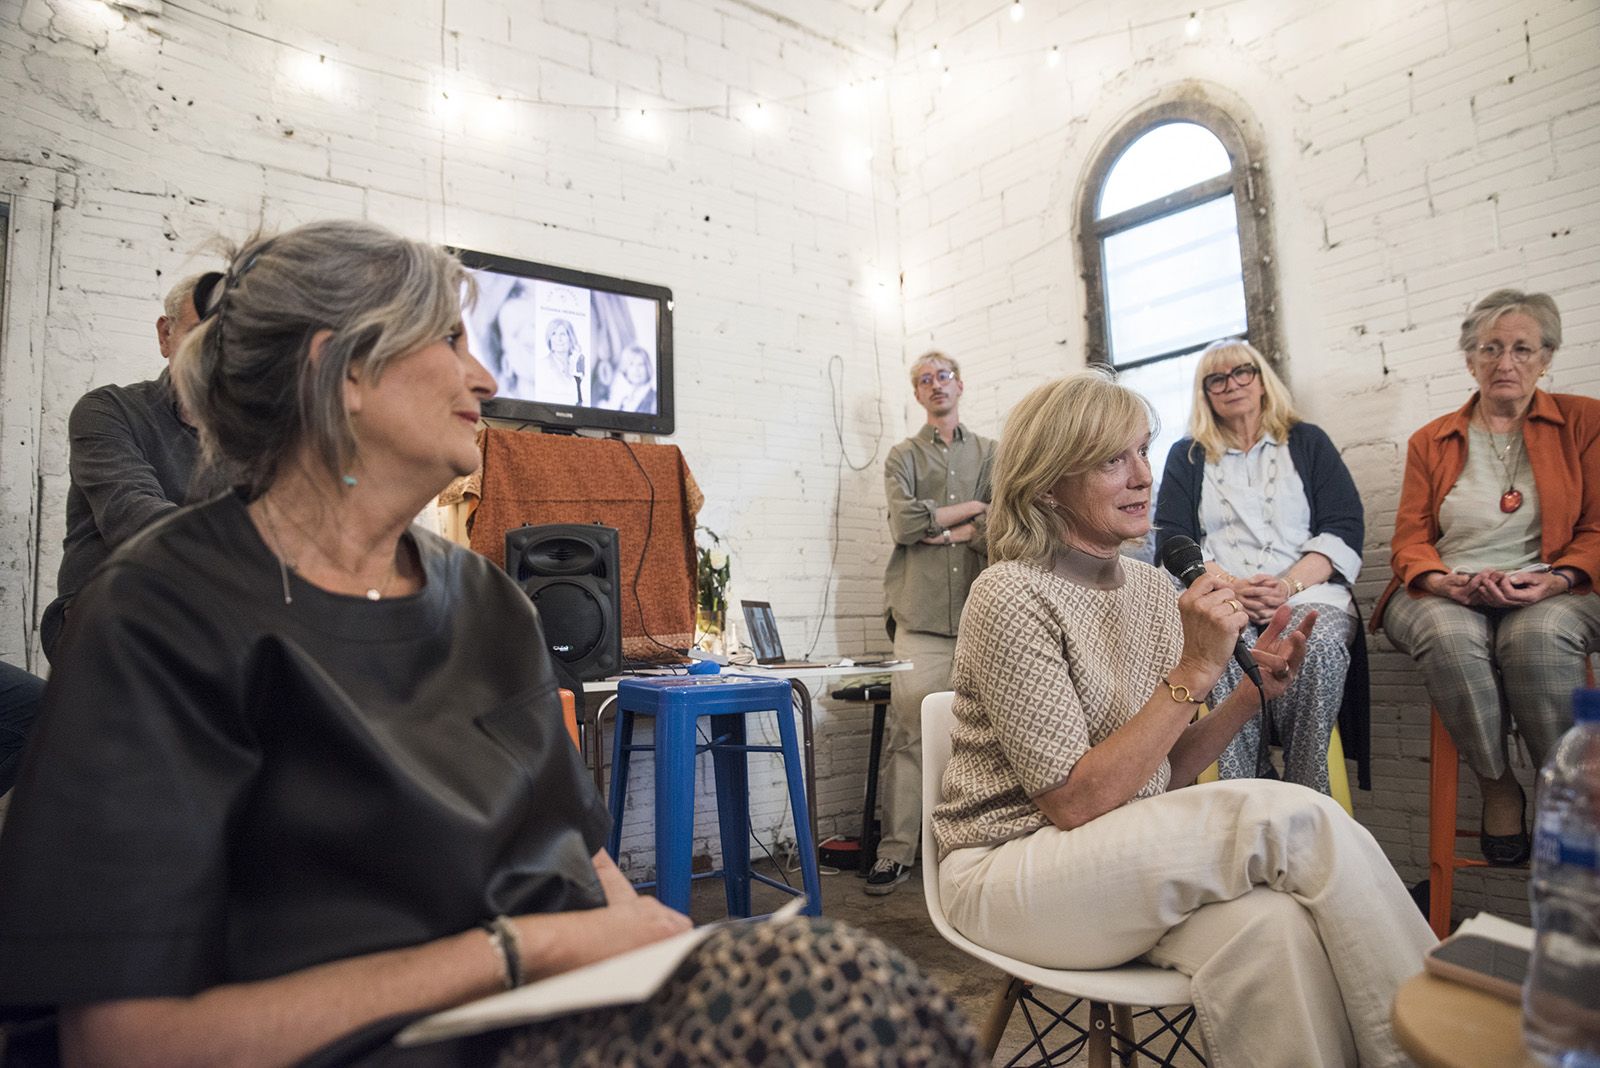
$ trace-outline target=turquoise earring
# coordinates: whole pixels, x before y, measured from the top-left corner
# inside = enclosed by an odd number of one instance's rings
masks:
[[[358,483],[356,476],[349,474],[344,474],[342,477],[343,484],[347,487],[355,487]]]

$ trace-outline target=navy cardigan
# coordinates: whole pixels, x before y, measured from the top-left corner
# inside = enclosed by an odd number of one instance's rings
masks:
[[[1308,494],[1313,535],[1332,534],[1360,553],[1364,539],[1364,513],[1359,493],[1335,446],[1323,430],[1303,421],[1292,426],[1287,437],[1291,461]],[[1203,536],[1199,516],[1205,457],[1192,438],[1186,436],[1174,445],[1168,455],[1159,492],[1155,519],[1157,560],[1169,538],[1182,534],[1199,543]],[[1371,790],[1370,717],[1370,688],[1367,651],[1357,606],[1357,627],[1338,720],[1339,728],[1347,754],[1357,759],[1359,788]],[[1348,585],[1336,571],[1330,580]]]

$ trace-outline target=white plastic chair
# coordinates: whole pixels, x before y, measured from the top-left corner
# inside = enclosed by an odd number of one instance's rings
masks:
[[[955,723],[952,692],[930,694],[922,705],[922,872],[927,909],[936,931],[952,945],[1006,973],[1010,978],[984,1024],[981,1038],[991,1060],[1017,1003],[1021,1001],[1032,1039],[1007,1065],[1064,1063],[1086,1046],[1091,1068],[1110,1068],[1113,1043],[1122,1064],[1133,1064],[1140,1054],[1159,1065],[1170,1065],[1181,1049],[1204,1065],[1203,1053],[1188,1038],[1195,1021],[1189,978],[1179,972],[1140,963],[1102,970],[1074,971],[1038,967],[985,948],[959,934],[946,919],[940,898],[938,854],[932,828],[932,812],[942,798],[942,778],[951,753],[951,736]],[[1073,999],[1063,1010],[1037,1000],[1030,987],[1058,992]],[[1134,1017],[1152,1017],[1160,1025],[1142,1041],[1135,1032]],[[1084,1000],[1089,1004],[1089,1029],[1081,1028],[1067,1016]],[[1052,917],[1045,923],[1071,922],[1071,918]],[[1169,1015],[1161,1007],[1179,1007],[1179,1011]],[[1165,1054],[1157,1049],[1171,1040]]]

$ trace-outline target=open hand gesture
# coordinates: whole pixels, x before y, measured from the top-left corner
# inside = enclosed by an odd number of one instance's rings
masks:
[[[1262,672],[1263,688],[1266,699],[1271,700],[1281,696],[1297,677],[1305,657],[1306,643],[1317,619],[1317,611],[1309,611],[1295,628],[1287,629],[1292,610],[1286,605],[1281,605],[1274,613],[1266,628],[1252,649],[1252,654]]]

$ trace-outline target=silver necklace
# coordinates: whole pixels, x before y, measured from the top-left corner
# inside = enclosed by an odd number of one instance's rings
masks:
[[[1207,464],[1206,472],[1226,514],[1223,532],[1224,539],[1235,558],[1243,558],[1244,554],[1238,543],[1236,526],[1243,523],[1243,519],[1223,488],[1220,463],[1215,465]],[[1267,456],[1267,466],[1262,488],[1263,494],[1263,517],[1270,528],[1275,521],[1275,500],[1278,478],[1277,453],[1275,449]],[[1270,536],[1258,551],[1255,573],[1265,573],[1267,558],[1274,546]],[[1247,479],[1249,475],[1249,450],[1242,450]]]
[[[292,599],[289,577],[290,570],[298,571],[295,561],[287,558],[284,549],[284,543],[271,515],[269,506],[263,497],[261,511],[274,543],[273,554],[279,566],[284,605],[292,605]],[[380,601],[396,575],[398,569],[392,558],[389,569],[380,586],[366,588],[364,596],[370,601]],[[359,578],[353,572],[334,561],[319,549],[317,553],[354,578]]]

